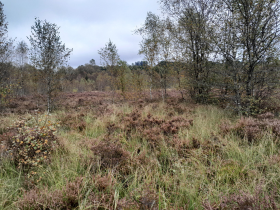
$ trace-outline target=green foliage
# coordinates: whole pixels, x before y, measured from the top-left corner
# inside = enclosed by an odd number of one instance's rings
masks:
[[[51,153],[58,145],[57,140],[56,134],[56,130],[57,124],[48,120],[47,116],[36,116],[29,119],[25,119],[17,121],[14,126],[10,129],[13,134],[7,141],[7,152],[12,160],[18,167],[22,167],[28,169],[32,167],[36,167],[40,166],[44,162],[49,162]]]
[[[41,82],[45,86],[44,91],[47,96],[47,108],[49,113],[53,107],[53,102],[55,91],[59,90],[57,86],[59,83],[57,79],[58,74],[56,72],[58,68],[67,63],[69,57],[73,49],[66,48],[62,42],[59,33],[59,29],[56,24],[50,23],[46,21],[42,21],[35,17],[35,25],[31,27],[32,31],[32,35],[28,38],[32,47],[31,54],[31,61],[33,65],[37,68],[42,71],[42,75]]]
[[[3,87],[0,86],[0,109],[2,105],[4,108],[9,102],[9,100],[11,96],[14,92],[14,89],[18,86],[15,84],[9,84],[11,85],[7,85]]]
[[[120,59],[118,53],[115,43],[114,45],[110,39],[109,41],[105,46],[105,47],[100,49],[98,52],[100,54],[101,64],[104,67],[109,68],[107,69],[113,68],[117,65]]]

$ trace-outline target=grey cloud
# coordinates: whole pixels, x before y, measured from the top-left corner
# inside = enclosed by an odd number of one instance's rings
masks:
[[[144,23],[148,10],[158,14],[160,13],[157,0],[140,0],[136,1],[128,0],[41,0],[2,0],[9,25],[9,37],[16,37],[20,40],[28,41],[26,37],[31,34],[31,27],[34,23],[34,18],[45,19],[50,22],[55,23],[60,27],[61,38],[66,47],[74,49],[69,64],[74,67],[87,63],[90,59],[94,58],[99,65],[99,59],[98,50],[102,47],[111,39],[113,43],[117,45],[121,59],[131,63],[142,59],[138,54],[139,44],[141,37],[133,35],[133,31]]]

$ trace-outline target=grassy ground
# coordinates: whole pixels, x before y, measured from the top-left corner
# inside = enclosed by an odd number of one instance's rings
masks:
[[[49,157],[49,161],[43,161],[34,167],[18,166],[6,152],[7,146],[2,139],[2,145],[0,169],[0,209],[250,209],[279,209],[280,159],[279,151],[278,120],[270,116],[258,119],[241,119],[227,111],[211,106],[196,106],[184,103],[180,103],[175,100],[164,104],[159,102],[149,103],[142,102],[131,104],[127,103],[111,105],[101,108],[96,108],[89,111],[82,109],[72,114],[66,111],[57,111],[47,118],[54,124],[60,123],[56,133],[58,145],[53,147]],[[27,119],[34,117],[26,114],[21,116],[9,115],[1,118],[0,135],[9,132],[7,126],[12,127],[14,120],[22,118]],[[36,126],[36,123],[30,123],[28,127]],[[39,114],[43,120],[45,115]]]

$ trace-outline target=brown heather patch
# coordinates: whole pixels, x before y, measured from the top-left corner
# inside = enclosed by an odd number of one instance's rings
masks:
[[[268,158],[269,165],[276,165],[280,166],[280,154],[276,154],[278,155],[273,155],[269,157],[269,160]]]
[[[15,137],[16,133],[17,132],[13,131],[15,129],[8,129],[8,131],[2,134],[0,134],[0,160],[3,159],[11,157],[11,151],[10,153],[11,148],[10,147],[10,143],[9,143],[13,137],[14,135]]]
[[[136,201],[127,199],[128,198],[122,198],[122,199],[118,201],[118,204],[116,209],[119,210],[139,210],[140,208],[139,209],[139,205]]]
[[[72,181],[68,181],[64,187],[60,190],[51,191],[47,188],[41,189],[36,188],[23,192],[23,196],[19,199],[17,203],[17,207],[21,210],[27,210],[31,209],[36,210],[50,210],[48,209],[57,210],[69,210],[76,209],[83,203],[85,208],[95,210],[106,209],[111,210],[115,209],[115,204],[118,209],[128,210],[131,209],[138,209],[139,205],[134,201],[124,198],[120,199],[116,205],[115,203],[114,194],[114,184],[115,182],[112,177],[107,175],[102,177],[98,175],[92,178],[92,183],[90,182],[89,184],[93,184],[98,188],[95,189],[85,185],[85,178],[81,177],[76,178],[76,180]]]
[[[39,210],[56,209],[54,210],[64,209],[68,210],[77,208],[79,205],[79,201],[82,197],[82,195],[81,191],[83,186],[82,187],[83,178],[77,178],[75,181],[71,182],[67,182],[66,186],[61,190],[50,191],[46,188],[42,190],[42,189],[35,188],[28,191],[24,191],[22,198],[21,197],[17,203],[17,207],[21,210],[27,210],[31,209],[35,210]]]
[[[56,109],[61,109],[66,110],[72,113],[78,111],[82,109],[87,110],[95,110],[100,108],[98,107],[105,107],[109,104],[112,104],[112,93],[103,91],[84,91],[86,92],[70,93],[61,93],[54,99],[56,107]],[[26,113],[34,113],[35,110],[39,110],[42,111],[46,110],[46,96],[38,94],[35,95],[13,98],[8,105],[7,112],[23,114]],[[150,99],[150,95],[149,91],[143,91],[141,94],[141,99],[136,100],[126,100],[133,105],[139,106],[139,109],[149,103],[154,103],[156,107],[157,103],[162,101],[162,94],[158,91],[152,91],[153,99]],[[167,90],[167,97],[166,101],[169,103],[170,100],[173,104],[178,104],[182,102],[179,91],[173,90]],[[120,93],[115,93],[114,100],[114,104],[119,104],[123,103],[123,98]],[[182,106],[178,109],[181,114],[180,108],[184,110],[184,106]],[[103,114],[105,109],[107,108],[103,108]]]
[[[101,170],[108,169],[112,169],[119,173],[124,179],[126,175],[132,174],[132,170],[139,168],[139,166],[148,166],[151,162],[155,162],[155,160],[148,158],[148,153],[145,149],[143,150],[139,149],[134,152],[133,158],[131,153],[123,148],[122,144],[120,143],[118,139],[115,139],[111,136],[106,135],[103,140],[94,139],[86,141],[85,146],[90,148],[94,155],[98,157],[98,160],[92,157],[92,161],[100,161],[100,166]]]
[[[101,105],[110,101],[110,93],[108,92],[94,91],[89,91],[91,92],[71,93],[64,93],[61,95],[59,105],[67,110],[75,110],[80,107],[84,107],[88,109],[90,108],[97,107]]]
[[[224,146],[226,146],[226,143],[222,141],[223,140],[219,137],[212,134],[211,134],[210,138],[207,140],[203,142],[202,147],[203,149],[208,151],[212,153],[213,154],[220,154],[222,151]]]
[[[231,194],[227,196],[222,196],[220,204],[210,204],[207,200],[203,202],[203,206],[205,210],[222,209],[243,210],[277,210],[280,208],[279,207],[276,203],[276,191],[274,190],[268,192],[264,190],[262,185],[260,184],[258,185],[257,185],[255,190],[253,194],[247,193],[248,192],[241,191],[238,193]]]
[[[220,126],[222,133],[226,134],[230,132],[232,132],[236,134],[241,138],[247,138],[249,143],[252,143],[259,140],[264,134],[266,132],[272,131],[272,132],[276,137],[280,137],[280,120],[273,117],[274,115],[270,113],[266,113],[261,115],[260,115],[256,118],[250,118],[252,117],[244,118],[246,117],[241,117],[235,125],[232,125],[228,122],[222,122]]]
[[[274,119],[274,114],[270,112],[266,112],[268,113],[264,113],[257,116],[257,119],[263,120],[266,119]]]
[[[175,149],[180,157],[184,158],[188,158],[194,155],[194,151],[201,149],[202,153],[207,157],[210,155],[217,154],[221,154],[224,146],[226,145],[220,141],[218,137],[213,135],[207,140],[200,140],[194,137],[190,140],[191,139],[183,139],[178,136],[180,135],[175,134],[172,140],[168,141],[168,145]],[[202,157],[197,157],[200,158]]]
[[[146,117],[142,117],[141,113],[139,109],[136,109],[132,112],[120,118],[120,125],[110,124],[106,127],[109,135],[117,130],[125,132],[128,141],[131,137],[135,137],[135,133],[138,137],[146,139],[150,145],[153,150],[160,145],[163,140],[168,140],[172,136],[178,133],[180,129],[188,128],[193,125],[193,120],[188,120],[183,117],[175,116],[168,120],[164,119],[161,119],[154,117],[149,113]]]
[[[124,172],[126,171],[126,168],[130,158],[130,153],[122,148],[121,144],[117,142],[113,142],[104,140],[95,145],[92,146],[91,149],[95,155],[99,156],[100,160],[100,165],[102,169],[111,168],[115,168]]]
[[[141,189],[139,188],[132,191],[130,196],[137,200],[137,209],[140,210],[158,210],[159,198],[159,197],[155,188],[156,184],[152,181],[148,183],[145,183],[143,187]],[[140,194],[140,198],[139,196]]]
[[[95,175],[97,176],[93,176],[93,181],[95,184],[95,185],[99,191],[99,192],[103,192],[104,191],[111,192],[113,193],[113,191],[112,191],[114,186],[116,182],[116,180],[110,175],[100,176],[102,175]]]
[[[143,166],[147,165],[153,161],[153,159],[152,161],[149,157],[148,159],[147,152],[146,150],[140,151],[140,149],[138,149],[137,153],[138,153],[137,155],[133,157],[133,162],[137,168],[139,166]]]
[[[181,103],[184,102],[180,99],[176,98],[171,98],[166,101],[165,110],[168,112],[173,113],[169,111],[172,110],[177,113],[181,115],[181,114],[185,113],[189,113],[193,110],[190,106],[186,106],[185,103]]]
[[[56,109],[60,109],[67,110],[72,113],[77,111],[81,108],[85,108],[86,110],[90,110],[93,108],[101,106],[99,105],[107,104],[111,103],[111,96],[109,92],[97,91],[89,91],[91,92],[73,93],[60,93],[58,97],[54,99],[55,105],[56,105]],[[21,114],[28,113],[34,113],[35,110],[39,110],[42,111],[46,110],[46,96],[38,94],[35,95],[13,98],[8,105],[6,111],[8,112]]]
[[[77,114],[67,114],[63,116],[60,117],[59,120],[62,127],[68,130],[76,130],[80,132],[84,131],[86,128],[86,123],[84,119],[85,115],[84,113],[79,113]]]
[[[191,142],[188,140],[183,139],[179,138],[179,137],[176,133],[173,137],[172,141],[169,142],[169,145],[174,148],[177,152],[179,156],[179,157],[183,157],[185,158],[189,157],[190,153],[191,148],[192,150]]]
[[[147,105],[147,103],[142,99],[137,99],[139,100],[131,101],[130,100],[129,105],[136,107],[138,108],[136,109],[141,109]]]

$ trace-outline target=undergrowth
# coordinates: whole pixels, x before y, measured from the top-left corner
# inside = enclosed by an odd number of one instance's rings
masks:
[[[101,105],[88,112],[84,110],[74,113],[56,112],[47,121],[31,115],[22,116],[16,124],[10,124],[11,120],[5,120],[1,135],[0,205],[4,209],[164,209],[279,209],[279,175],[280,171],[279,136],[279,120],[269,113],[253,118],[240,118],[213,106],[196,106],[170,98],[166,103],[140,101],[132,104]]]

